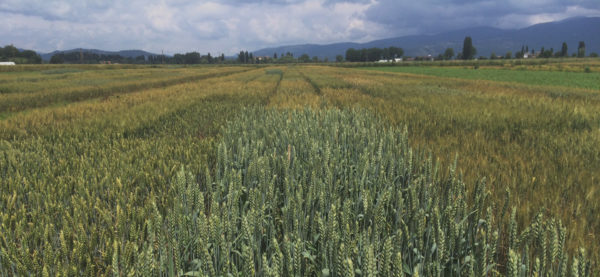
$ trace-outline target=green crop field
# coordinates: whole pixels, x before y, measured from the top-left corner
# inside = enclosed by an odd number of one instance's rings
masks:
[[[94,66],[18,66],[0,71],[0,276],[466,276],[597,276],[600,264],[600,91],[597,62],[576,61],[514,68],[489,67],[376,67],[364,69],[310,65],[202,67]]]
[[[563,70],[575,70],[580,69],[577,71],[532,70],[525,67],[516,67],[516,69],[499,69],[496,67],[483,67],[475,69],[474,67],[458,67],[454,66],[440,67],[411,67],[407,66],[385,67],[373,67],[369,69],[387,72],[392,72],[407,73],[432,76],[476,80],[486,80],[502,82],[511,82],[534,85],[576,88],[600,90],[600,70],[594,71],[588,66],[582,65],[574,68],[566,66]],[[587,67],[590,72],[581,75],[581,71],[585,73]]]

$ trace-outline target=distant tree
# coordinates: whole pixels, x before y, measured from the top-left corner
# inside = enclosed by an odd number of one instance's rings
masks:
[[[177,64],[183,64],[185,63],[185,59],[184,55],[177,53],[178,54],[174,54],[173,59],[174,63]],[[147,62],[151,63],[149,58],[149,61]]]
[[[568,46],[566,42],[563,42],[562,45],[560,55],[562,57],[568,57],[569,53],[568,55]]]
[[[201,60],[201,57],[199,53],[197,52],[189,52],[184,55],[184,63],[187,64],[200,64]]]
[[[306,63],[310,61],[310,58],[308,54],[302,54],[298,59],[299,63],[300,62]]]
[[[19,51],[15,46],[11,45],[6,45],[3,50],[3,54],[5,57],[6,58],[15,58],[18,56],[19,52]]]
[[[341,55],[336,55],[336,62],[342,62],[344,61],[344,57]]]
[[[225,56],[223,52],[220,57],[220,61],[223,62],[225,61]]]
[[[275,59],[279,58],[277,57],[277,53],[274,53],[273,55],[273,59],[277,60]]]
[[[511,53],[510,51],[506,53],[505,58],[507,59],[511,59],[512,57],[512,51]]]
[[[145,63],[146,60],[144,55],[140,55],[135,58],[136,63],[140,63],[141,64]]]
[[[515,52],[514,56],[516,59],[520,59],[524,57],[524,53],[522,51],[519,51]]]
[[[392,59],[402,57],[404,54],[404,49],[396,47],[383,48],[385,49],[377,48],[369,48],[357,49],[351,48],[347,49],[346,53],[345,60],[351,62],[373,62],[382,59]],[[342,61],[344,57],[336,57],[336,61]]]
[[[364,49],[360,49],[360,57],[359,61],[363,61],[364,62],[368,61],[368,53],[366,48],[362,48]]]
[[[312,58],[312,62],[314,63],[318,63],[319,62],[319,58],[317,56],[313,56]]]
[[[248,51],[245,51],[244,54],[244,63],[249,63],[250,59]]]
[[[543,47],[542,47],[539,53],[539,56],[543,58],[548,58],[552,57],[554,52],[553,48],[551,48],[548,50],[547,50]]]
[[[490,56],[490,59],[495,60],[493,59],[497,59],[497,56],[495,52],[492,52]]]
[[[52,64],[63,64],[64,62],[64,54],[62,53],[58,53],[56,54],[55,54],[51,57],[49,62]]]
[[[42,59],[40,55],[38,55],[35,51],[29,50],[25,50],[20,52],[19,53],[17,49],[17,54],[16,56],[20,64],[21,63],[34,64],[38,64],[42,63]]]
[[[598,53],[594,52],[592,52],[591,54],[590,52],[590,57],[598,57],[599,56]]]
[[[558,51],[554,53],[554,57],[557,58],[563,57],[561,53],[562,52],[558,52]],[[568,53],[567,56],[568,58]]]
[[[454,49],[452,48],[447,48],[445,51],[443,56],[445,60],[449,60],[453,58],[451,57],[454,57],[455,53],[454,54]]]
[[[398,47],[392,47],[394,46],[390,47],[389,48],[390,58],[394,59],[395,58],[400,58],[404,55],[404,51],[403,49]]]
[[[585,57],[585,47],[586,49],[584,41],[580,41],[578,46],[578,50],[577,55],[578,53],[578,57]]]
[[[278,61],[276,62],[281,63],[292,63],[297,61],[291,56],[282,55],[284,56],[280,56]]]
[[[393,57],[392,56],[389,48],[384,48],[382,51],[382,55],[383,59],[390,60],[388,59],[393,59]]]
[[[522,59],[524,56],[526,50],[525,45],[522,45],[521,50],[516,52],[515,51],[514,57],[517,59]]]
[[[360,51],[353,48],[349,48],[346,52],[346,58],[345,56],[346,61],[353,62],[361,61],[360,60]]]
[[[254,61],[254,58],[253,53],[249,53],[248,58],[248,63],[252,63],[253,65]]]
[[[464,40],[463,45],[462,58],[466,60],[472,59],[475,57],[476,53],[476,48],[473,46],[472,39],[470,36],[466,36]]]
[[[370,48],[368,49],[367,50],[367,61],[372,62],[380,60],[382,56],[383,52],[383,50],[379,48]]]

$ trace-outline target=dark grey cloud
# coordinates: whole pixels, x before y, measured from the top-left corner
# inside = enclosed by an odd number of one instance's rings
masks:
[[[400,35],[418,33],[437,33],[461,28],[477,26],[488,26],[504,28],[519,28],[546,21],[558,20],[573,16],[588,15],[586,16],[600,15],[600,6],[597,0],[564,1],[552,0],[533,0],[529,1],[515,0],[476,0],[472,1],[460,0],[438,1],[439,0],[421,1],[397,0],[377,0],[365,13],[366,20],[383,25],[391,34]]]
[[[71,1],[41,0],[31,0],[27,1],[11,0],[2,0],[0,3],[0,12],[33,16],[37,16],[49,20],[58,20],[79,21],[83,19],[89,20],[91,16],[97,15],[107,10],[123,7],[118,1],[111,0],[101,1]]]
[[[439,0],[236,0],[5,0],[0,0],[0,35],[3,43],[12,43],[20,47],[46,51],[83,47],[101,48],[106,50],[137,49],[159,52],[164,49],[168,53],[191,51],[232,54],[244,49],[250,50],[283,44],[326,43],[346,41],[362,42],[406,34],[435,33],[471,26],[492,26],[506,28],[524,27],[536,23],[561,19],[572,16],[600,16],[600,10],[597,0],[577,0],[569,1],[547,0],[504,0],[500,1],[482,0],[469,1],[463,0],[443,1]]]

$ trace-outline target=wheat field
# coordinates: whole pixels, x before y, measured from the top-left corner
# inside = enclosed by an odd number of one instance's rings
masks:
[[[593,80],[600,75],[593,63],[577,61],[551,65],[468,67],[347,68],[317,65],[168,67],[126,66],[17,66],[0,74],[0,276],[473,276],[596,276],[599,264],[600,200],[600,92]],[[562,73],[587,83],[543,81]],[[525,72],[530,79],[507,80],[516,72]],[[591,65],[589,72],[577,69]]]

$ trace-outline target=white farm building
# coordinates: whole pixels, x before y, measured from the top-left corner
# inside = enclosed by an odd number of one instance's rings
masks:
[[[4,66],[15,65],[15,63],[13,62],[0,62],[0,66]]]

